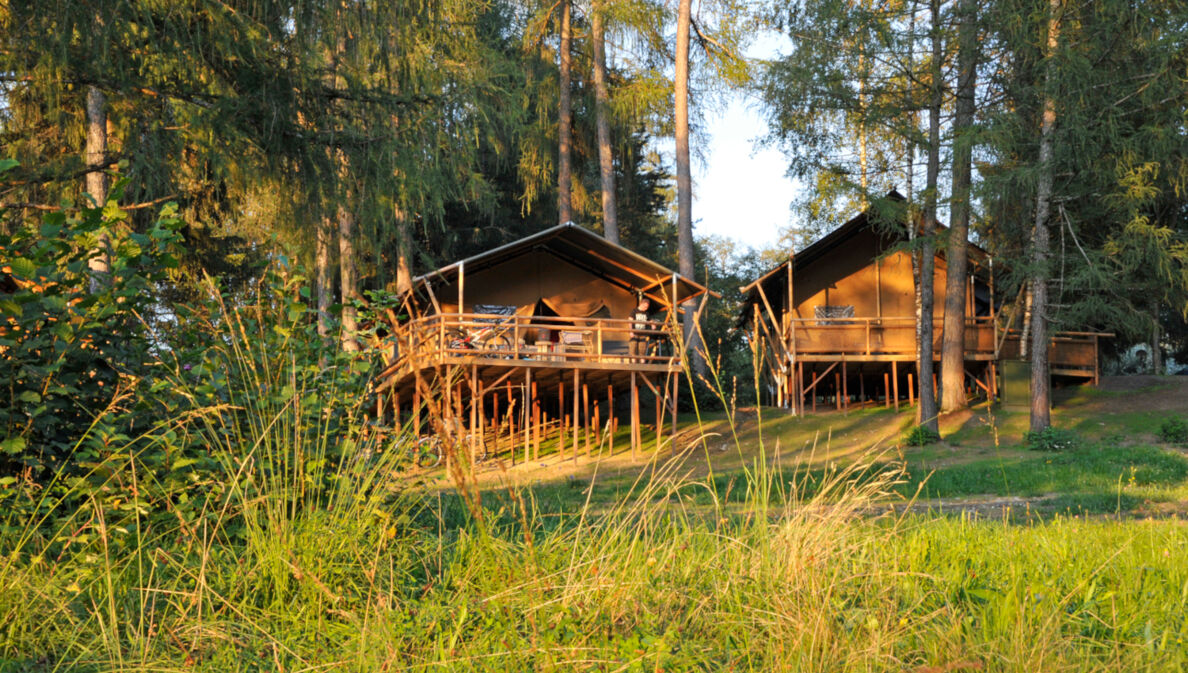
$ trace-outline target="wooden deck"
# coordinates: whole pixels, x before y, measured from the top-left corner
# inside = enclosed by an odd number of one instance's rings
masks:
[[[377,390],[412,391],[417,373],[432,377],[439,369],[464,368],[477,371],[481,380],[497,379],[514,369],[531,369],[538,373],[537,380],[547,380],[550,370],[563,371],[606,372],[610,379],[614,374],[635,372],[647,375],[665,375],[681,371],[683,365],[679,348],[674,348],[674,331],[666,323],[655,321],[646,322],[646,329],[632,330],[630,320],[603,318],[574,318],[508,315],[447,313],[420,318],[399,326],[389,340],[393,347],[387,356],[389,364],[380,374]],[[632,357],[629,352],[629,341],[634,335],[648,339],[648,354]]]
[[[843,359],[853,362],[915,362],[915,320],[911,318],[843,318],[825,321],[813,319],[793,319],[789,321],[788,355],[794,360],[806,362],[831,362]],[[1050,359],[1053,375],[1082,376],[1096,379],[1099,373],[1099,339],[1104,335],[1092,332],[1060,332],[1053,336],[1050,347]],[[965,359],[974,363],[1019,358],[1020,333],[1015,329],[1004,334],[996,325],[994,316],[966,318],[965,341]],[[934,353],[939,360],[941,349],[942,321],[938,318],[934,323]]]

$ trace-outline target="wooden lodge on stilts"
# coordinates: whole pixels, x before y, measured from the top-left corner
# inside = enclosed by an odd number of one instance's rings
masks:
[[[449,265],[415,279],[393,323],[385,365],[375,384],[379,416],[423,435],[458,433],[460,450],[477,451],[514,463],[539,459],[543,442],[576,461],[579,455],[605,455],[624,450],[639,451],[645,439],[641,395],[655,400],[655,423],[648,434],[660,446],[667,419],[675,433],[678,383],[684,364],[677,311],[681,303],[708,293],[705,287],[577,225],[561,225]],[[652,304],[647,322],[630,319],[642,296]],[[620,422],[630,425],[629,440],[616,447],[615,438]],[[633,354],[629,345],[634,338],[639,346]]]
[[[800,413],[822,409],[847,409],[853,404],[880,404],[898,409],[901,403],[913,404],[918,397],[915,281],[911,254],[904,247],[905,227],[879,227],[874,210],[868,209],[744,287],[739,325],[747,329],[764,402]],[[965,322],[966,387],[970,397],[998,398],[1003,362],[1019,359],[1021,312],[1018,300],[1003,306],[996,295],[993,262],[985,251],[970,243]],[[1096,383],[1100,373],[1099,340],[1110,335],[1090,332],[1060,332],[1051,337],[1051,376]],[[947,267],[943,250],[938,250],[935,267],[934,356],[939,363]],[[887,199],[902,201],[903,197],[892,191]]]

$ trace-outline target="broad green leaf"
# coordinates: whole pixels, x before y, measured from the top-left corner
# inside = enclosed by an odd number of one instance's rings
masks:
[[[17,454],[24,450],[26,446],[26,442],[24,438],[20,437],[10,437],[1,442],[0,443],[0,452],[6,453],[12,455]]]
[[[8,265],[12,268],[12,272],[17,276],[26,279],[32,279],[36,274],[37,266],[30,260],[19,256],[8,261]]]

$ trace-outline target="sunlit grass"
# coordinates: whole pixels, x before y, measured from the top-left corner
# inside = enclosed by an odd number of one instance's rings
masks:
[[[321,371],[252,345],[250,333],[226,334],[225,366],[244,384],[231,407],[196,407],[174,431],[195,433],[216,457],[207,483],[152,514],[83,504],[35,530],[7,520],[0,546],[0,671],[596,670],[1011,671],[1181,671],[1188,663],[1188,533],[1177,519],[1129,522],[1083,514],[1121,512],[1143,498],[1183,498],[1188,460],[1160,449],[1096,444],[1068,453],[1022,452],[1015,443],[994,445],[994,427],[970,417],[968,444],[896,449],[911,417],[875,408],[802,421],[776,413],[733,413],[740,440],[721,432],[727,414],[708,414],[699,434],[686,426],[674,451],[651,452],[643,469],[602,471],[596,459],[571,479],[532,485],[485,484],[480,504],[443,488],[407,464],[407,441],[377,434],[361,412],[363,402],[322,389]],[[1056,495],[1045,515],[987,519],[927,512],[928,497]],[[131,464],[111,464],[112,484],[122,483]],[[705,465],[709,449],[727,462]]]

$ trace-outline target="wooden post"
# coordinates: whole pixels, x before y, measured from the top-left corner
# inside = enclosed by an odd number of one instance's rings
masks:
[[[528,416],[529,412],[528,398],[532,398],[534,404],[535,402],[535,384],[532,379],[532,367],[525,367],[524,394],[525,398],[524,410],[526,431],[524,434],[524,443],[523,448],[525,465],[529,460],[531,445],[532,429],[534,425]]]
[[[889,408],[891,404],[891,395],[890,376],[889,372],[884,372],[884,386],[885,408]]]
[[[376,396],[376,418],[377,424],[382,426],[384,421],[384,412],[383,391],[377,391]]]
[[[667,382],[656,386],[654,390],[656,422],[655,426],[656,444],[657,452],[660,448],[662,439],[663,415],[663,403],[659,391],[661,387],[667,388]]]
[[[915,402],[915,389],[913,383],[913,373],[908,371],[907,378],[908,389],[909,399],[909,406],[914,406]]]
[[[394,394],[394,416],[393,427],[399,430],[402,426],[402,414],[401,399],[399,394]]]
[[[580,369],[573,369],[573,426],[573,464],[577,463],[580,433],[579,426],[579,416],[580,410],[579,403],[580,373]]]
[[[558,454],[563,457],[567,442],[566,437],[565,407],[564,384],[563,377],[559,375],[558,386],[559,403],[558,410],[559,427],[558,444]]]
[[[842,381],[842,386],[841,391],[844,399],[843,402],[843,407],[848,411],[849,402],[848,391],[848,379],[847,364],[843,354],[842,365],[842,371],[841,375]]]
[[[898,386],[897,361],[892,360],[892,370],[891,374],[893,395],[894,399],[894,406],[896,411],[899,411],[899,395]]]
[[[836,372],[834,373],[835,383],[835,404],[836,410],[842,410],[842,385],[840,373]]]
[[[631,416],[631,428],[630,430],[631,440],[632,460],[636,459],[639,446],[639,398],[636,372],[632,371],[631,374],[630,396]]]
[[[469,427],[467,433],[467,442],[470,453],[470,461],[472,468],[474,464],[476,448],[475,433],[479,431],[481,439],[481,430],[478,426],[477,403],[477,388],[478,384],[477,365],[472,365],[470,374]]]
[[[457,298],[458,304],[457,309],[457,313],[460,314],[464,313],[463,304],[464,306],[464,262],[460,262],[458,269],[458,279]]]
[[[477,397],[475,403],[477,406],[477,421],[476,426],[481,444],[490,456],[494,457],[497,453],[497,445],[487,448],[487,435],[485,426],[486,416],[484,383],[480,380],[476,380]]]
[[[804,410],[804,388],[803,384],[804,380],[803,366],[803,362],[798,362],[796,399],[797,403],[796,416],[803,416]],[[793,330],[795,329],[794,322],[793,324]]]
[[[413,400],[413,421],[413,433],[415,437],[420,437],[421,413],[421,395],[420,395],[419,389],[414,391]]]
[[[671,439],[674,443],[673,448],[675,452],[675,439],[678,428],[678,406],[679,384],[680,381],[679,376],[672,376],[672,389],[670,401],[671,431]]]
[[[593,403],[593,427],[599,450],[599,457],[601,457],[602,445],[602,431],[600,407],[599,400],[595,399]]]
[[[590,406],[588,386],[588,382],[582,384],[583,414],[583,424],[585,439],[585,447],[588,458],[592,454],[591,443],[591,425]]]
[[[537,394],[538,393],[537,382],[533,381],[531,384],[532,408],[532,424],[534,428],[533,433],[532,449],[533,459],[538,461],[541,441],[541,437],[543,430],[541,424],[541,409],[540,400]]]
[[[812,412],[816,414],[817,408],[817,395],[819,391],[817,390],[816,386],[818,382],[818,373],[815,369],[815,365],[814,364],[813,381],[811,388],[812,394],[811,404]]]
[[[609,425],[609,452],[613,457],[614,447],[615,432],[617,428],[617,419],[615,413],[613,391],[614,391],[613,384],[608,382],[607,391],[607,401],[608,405],[607,409]]]

